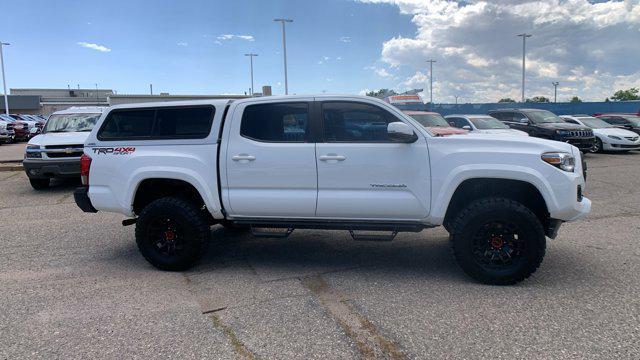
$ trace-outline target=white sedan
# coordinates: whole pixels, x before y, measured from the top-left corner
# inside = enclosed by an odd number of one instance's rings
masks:
[[[488,115],[454,115],[449,115],[444,117],[451,126],[468,130],[472,133],[497,134],[523,136],[529,136],[526,132],[510,128],[510,127],[497,119]]]
[[[621,151],[640,150],[640,137],[637,133],[627,130],[618,128],[600,119],[587,115],[562,115],[561,118],[567,122],[580,125],[586,126],[591,128],[596,138],[596,144],[593,152],[612,151]]]

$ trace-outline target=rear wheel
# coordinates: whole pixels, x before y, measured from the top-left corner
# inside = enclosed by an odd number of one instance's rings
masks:
[[[207,219],[198,208],[191,203],[182,199],[170,197],[166,197],[153,201],[143,209],[138,218],[136,225],[136,241],[139,249],[146,260],[159,269],[171,271],[178,271],[185,270],[196,264],[205,252],[211,237],[210,230]]]
[[[515,201],[503,198],[485,198],[473,202],[460,212],[452,222],[452,236],[454,253],[457,261],[463,270],[471,277],[483,283],[489,284],[504,285],[514,284],[525,279],[535,272],[541,263],[545,254],[546,240],[543,228],[537,216],[523,205]]]
[[[46,178],[47,179],[40,179],[30,178],[29,181],[32,188],[36,190],[40,190],[48,188],[50,184],[50,179]]]

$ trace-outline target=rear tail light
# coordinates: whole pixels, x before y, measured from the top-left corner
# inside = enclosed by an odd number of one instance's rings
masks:
[[[83,154],[80,159],[80,175],[81,177],[82,185],[87,186],[89,185],[89,178],[90,168],[92,160],[88,155],[84,154]]]

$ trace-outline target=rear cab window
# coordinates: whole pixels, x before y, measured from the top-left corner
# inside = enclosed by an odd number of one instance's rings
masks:
[[[199,139],[206,138],[211,131],[211,127],[215,113],[215,107],[208,106],[193,106],[123,109],[117,109],[110,112],[98,132],[96,137],[102,141],[125,140],[185,139]]]

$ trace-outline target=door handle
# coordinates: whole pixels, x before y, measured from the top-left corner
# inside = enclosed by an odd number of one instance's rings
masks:
[[[232,157],[232,160],[235,161],[246,161],[246,162],[255,160],[255,157],[251,155],[245,154],[240,154]]]
[[[321,156],[318,158],[322,161],[343,161],[347,158],[345,156],[334,154],[329,154]]]

